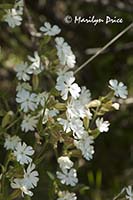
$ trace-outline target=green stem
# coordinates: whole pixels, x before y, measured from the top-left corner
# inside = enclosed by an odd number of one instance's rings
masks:
[[[7,130],[13,126],[15,125],[13,124],[15,124],[19,121],[21,117],[18,117],[17,119],[13,121],[10,125],[6,127],[6,131]]]
[[[92,127],[95,120],[97,116],[97,114],[99,110],[99,106],[98,105],[96,109],[93,117],[90,124],[90,127]]]
[[[1,186],[1,190],[4,197],[6,198],[7,194],[6,189],[7,188],[5,182],[5,180],[6,176],[5,178],[7,170],[9,162],[10,162],[10,151],[7,155],[6,160],[5,158],[4,168],[2,176]]]

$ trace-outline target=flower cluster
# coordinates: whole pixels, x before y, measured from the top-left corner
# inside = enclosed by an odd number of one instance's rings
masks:
[[[81,87],[76,83],[76,79],[72,70],[75,66],[76,61],[75,56],[67,42],[66,43],[62,37],[56,37],[54,41],[58,59],[59,59],[58,66],[53,65],[54,70],[57,72],[54,88],[49,91],[45,91],[41,84],[39,85],[43,72],[46,72],[45,64],[42,60],[43,56],[40,51],[35,51],[33,56],[27,56],[28,60],[17,65],[16,64],[15,70],[18,83],[16,90],[16,101],[18,105],[18,111],[16,115],[16,119],[19,115],[19,120],[13,124],[17,127],[17,134],[15,133],[11,136],[6,134],[5,139],[4,146],[9,153],[11,153],[11,159],[19,169],[19,172],[10,178],[11,186],[13,189],[20,190],[23,196],[25,194],[31,196],[33,195],[32,189],[36,187],[39,180],[39,174],[35,169],[35,163],[39,163],[43,159],[45,151],[45,145],[48,145],[56,152],[57,160],[60,169],[56,173],[55,183],[56,187],[55,193],[58,195],[58,200],[76,200],[78,196],[73,192],[69,192],[69,189],[63,189],[71,186],[74,187],[78,184],[77,172],[78,168],[72,160],[84,158],[89,161],[93,158],[95,138],[101,133],[109,131],[110,122],[105,119],[105,114],[114,109],[119,110],[119,104],[114,96],[125,99],[128,95],[127,88],[123,83],[113,79],[109,81],[109,87],[111,90],[107,95],[93,100],[90,91],[85,86]],[[14,27],[21,24],[22,19],[21,17],[23,9],[23,1],[18,1],[13,9],[8,11],[8,15],[4,17],[11,27]],[[57,25],[52,26],[46,21],[43,26],[39,28],[43,36],[55,36],[60,33],[60,29]],[[34,138],[32,146],[28,146],[23,134],[25,134]],[[126,198],[132,200],[132,195],[131,188],[128,188]],[[9,21],[9,13],[15,12],[17,13],[13,15]],[[60,153],[58,151],[58,146],[60,143],[62,147]],[[10,132],[12,134],[12,128]]]
[[[23,142],[21,142],[21,139],[17,136],[15,135],[11,137],[10,135],[7,135],[4,146],[7,150],[11,150],[13,154],[14,158],[21,166],[23,170],[23,178],[14,178],[11,182],[11,187],[14,189],[20,189],[22,193],[22,197],[24,193],[30,196],[31,196],[34,194],[29,190],[37,186],[37,182],[39,181],[38,174],[39,176],[38,172],[33,169],[35,169],[35,165],[32,161],[32,159],[31,157],[34,153],[34,151],[32,147],[31,146],[27,146],[27,144]],[[26,169],[25,169],[24,165],[28,165]]]

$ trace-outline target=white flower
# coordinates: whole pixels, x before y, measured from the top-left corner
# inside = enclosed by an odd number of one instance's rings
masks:
[[[7,150],[12,149],[10,150],[14,150],[16,146],[18,143],[19,142],[22,140],[17,136],[15,135],[11,137],[12,136],[8,135],[7,136],[5,140],[4,146]]]
[[[50,23],[46,22],[45,21],[44,26],[40,27],[40,31],[44,32],[44,35],[54,36],[60,33],[61,31],[61,29],[56,25],[55,25],[52,27]]]
[[[70,121],[71,131],[72,129],[74,138],[79,138],[77,139],[81,138],[84,132],[83,121],[78,118],[72,118]]]
[[[127,194],[126,197],[127,199],[132,200],[133,200],[133,193],[132,186],[128,186],[126,189]]]
[[[59,124],[63,126],[63,130],[67,133],[69,133],[71,130],[71,125],[69,120],[61,118],[56,119],[58,120]]]
[[[50,119],[57,116],[58,113],[59,115],[59,111],[58,110],[54,108],[51,110],[50,110],[47,108],[46,108],[43,120],[43,124],[44,124]]]
[[[28,68],[28,64],[26,61],[25,63],[21,63],[16,66],[15,70],[17,73],[17,75],[16,75],[19,81],[20,80],[26,81],[30,80],[30,78],[29,74],[31,74],[32,73],[29,67]]]
[[[22,21],[22,18],[19,11],[17,9],[14,8],[6,10],[6,14],[4,16],[4,21],[7,22],[10,27],[14,28],[16,26],[20,26]]]
[[[37,125],[38,121],[37,117],[35,116],[31,116],[29,113],[26,117],[26,115],[24,116],[24,120],[22,121],[21,126],[22,131],[28,132],[29,131],[34,131]]]
[[[80,90],[81,90],[79,86],[75,83],[74,84],[75,78],[73,75],[73,72],[66,72],[65,74],[58,77],[57,80],[56,89],[61,92],[61,95],[63,100],[67,100],[69,91],[71,95],[74,99],[77,99],[79,96]]]
[[[88,160],[91,160],[93,157],[94,152],[94,148],[92,144],[94,143],[94,139],[91,135],[90,137],[87,132],[84,132],[84,133],[80,139],[78,140],[74,140],[74,143],[78,150],[79,149],[80,149],[84,158]]]
[[[14,189],[20,189],[22,192],[22,197],[24,197],[24,194],[31,196],[33,196],[33,193],[27,188],[25,184],[24,179],[16,178],[12,181],[14,182],[11,182],[11,187]]]
[[[67,191],[60,191],[59,194],[59,198],[56,200],[77,200],[76,194],[75,193],[71,193]]]
[[[36,100],[36,95],[35,93],[31,93],[30,95],[30,92],[24,89],[23,89],[17,93],[16,100],[17,103],[21,104],[21,110],[25,111],[23,112],[28,112],[30,110],[34,111],[37,107]]]
[[[79,97],[80,104],[84,105],[89,103],[91,100],[91,95],[90,90],[85,87],[84,85],[82,88],[81,86],[81,93]]]
[[[35,168],[35,164],[32,163],[31,165],[31,162],[28,166],[26,172],[24,169],[24,182],[27,188],[29,189],[33,188],[37,186],[37,182],[39,181],[38,175],[39,176],[38,172],[34,170]]]
[[[108,121],[104,121],[103,118],[98,118],[96,121],[96,125],[99,131],[102,132],[108,132],[110,123]]]
[[[32,87],[29,83],[25,82],[21,83],[19,82],[16,88],[16,91],[19,92],[23,89],[31,91],[32,89]]]
[[[31,146],[27,146],[26,143],[23,142],[21,145],[21,142],[19,142],[15,148],[14,152],[14,156],[15,155],[18,162],[23,165],[24,164],[26,164],[31,163],[32,159],[30,156],[32,156],[34,153],[34,151],[32,147]]]
[[[40,104],[43,108],[45,104],[45,103],[48,99],[49,94],[46,92],[41,92],[43,93],[38,93],[36,97],[36,102],[38,106]]]
[[[78,118],[73,118],[69,120],[60,118],[58,118],[59,124],[61,124],[63,126],[63,130],[67,133],[71,131],[73,132],[73,133],[74,138],[81,138],[82,134],[84,133],[84,129],[82,120],[81,120]]]
[[[34,52],[34,57],[28,56],[28,59],[33,63],[28,67],[30,67],[30,71],[31,70],[33,74],[39,74],[44,68],[44,67],[41,62],[41,60],[39,56],[37,51]]]
[[[68,156],[62,156],[60,157],[59,157],[57,161],[58,161],[59,165],[63,172],[64,169],[71,169],[69,168],[73,167],[73,163]]]
[[[61,172],[57,171],[57,176],[59,180],[60,178],[61,183],[64,184],[74,186],[78,183],[77,173],[75,169],[73,168],[69,169],[71,170],[64,169],[63,172]]]
[[[75,65],[76,61],[75,58],[76,60],[75,56],[72,51],[70,46],[69,46],[67,42],[64,42],[64,38],[60,37],[57,37],[55,40],[56,43],[57,53],[59,59],[61,64],[63,65],[67,65],[68,68],[73,68]]]
[[[67,107],[66,114],[68,119],[73,118],[80,118],[84,119],[82,118],[87,117],[90,119],[92,118],[92,114],[88,108],[87,110],[84,103],[83,105],[79,99],[74,100],[76,99],[71,99],[70,102],[67,103]]]
[[[113,90],[115,91],[115,96],[120,97],[124,99],[126,99],[128,94],[127,87],[128,86],[126,86],[121,82],[117,83],[119,82],[116,80],[110,80],[109,83],[110,84],[109,87]]]

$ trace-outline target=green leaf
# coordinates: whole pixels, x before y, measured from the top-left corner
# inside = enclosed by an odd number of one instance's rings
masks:
[[[55,179],[55,177],[51,172],[47,171],[47,174],[52,181],[56,180]]]

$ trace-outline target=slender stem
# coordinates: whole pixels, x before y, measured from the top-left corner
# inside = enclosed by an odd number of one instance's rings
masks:
[[[99,110],[99,106],[98,105],[96,109],[93,117],[90,124],[90,127],[92,127],[95,120],[97,116],[97,114]]]
[[[7,130],[13,126],[15,125],[13,124],[16,124],[20,119],[20,117],[17,118],[17,119],[13,121],[10,125],[6,127],[6,131]]]
[[[95,54],[91,57],[85,62],[76,70],[75,70],[74,74],[75,72],[75,74],[81,70],[89,63],[93,60],[95,59],[93,58],[95,58],[106,49],[117,40],[130,29],[133,27],[133,23],[132,23],[128,26],[122,31],[111,40],[104,46],[99,50],[95,53],[97,54]]]

